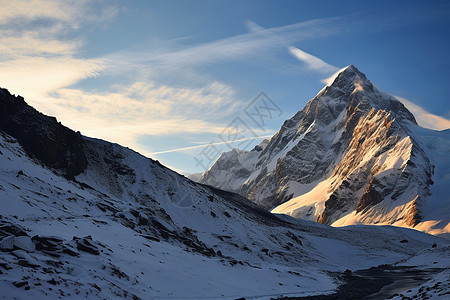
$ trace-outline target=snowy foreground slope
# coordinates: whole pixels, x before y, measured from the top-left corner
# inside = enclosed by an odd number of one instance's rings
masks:
[[[298,218],[307,219],[334,226],[361,224],[393,225],[414,228],[434,234],[449,234],[450,228],[450,130],[440,132],[424,129],[418,126],[414,117],[396,98],[378,89],[355,67],[351,65],[336,73],[333,83],[322,89],[305,107],[284,123],[279,131],[269,141],[265,140],[258,147],[251,151],[232,150],[222,155],[209,170],[202,175],[198,182],[241,194],[264,208]]]
[[[420,253],[419,261],[424,269],[433,267],[435,261],[450,254],[447,241],[418,231],[391,227],[351,226],[340,229],[268,213],[240,196],[196,183],[129,149],[103,141],[84,137],[59,124],[55,119],[42,115],[26,104],[22,98],[11,96],[6,90],[0,89],[0,299],[83,298],[177,299],[248,298],[265,298],[332,293],[341,282],[330,272],[363,269],[382,264],[406,263]],[[433,276],[446,276],[441,269],[450,267],[446,259]]]

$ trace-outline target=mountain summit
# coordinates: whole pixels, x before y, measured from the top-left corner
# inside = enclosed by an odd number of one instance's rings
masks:
[[[435,147],[426,142],[422,135],[435,137],[428,141],[440,144],[449,142],[448,134],[425,130],[419,127],[414,117],[399,100],[375,87],[355,66],[351,65],[336,73],[331,84],[324,87],[305,107],[284,123],[278,132],[267,142],[263,143],[261,152],[233,150],[221,156],[211,168],[202,175],[199,182],[241,194],[259,205],[276,213],[283,213],[299,218],[305,218],[329,225],[368,224],[391,224],[416,228],[435,233],[444,233],[450,231],[448,217],[440,214],[436,207],[450,209],[450,200],[446,195],[433,192],[435,162],[430,162],[431,157],[438,161],[445,153],[435,151],[446,147]],[[442,175],[438,182],[438,186],[446,186]],[[443,174],[447,174],[448,164],[443,164]]]

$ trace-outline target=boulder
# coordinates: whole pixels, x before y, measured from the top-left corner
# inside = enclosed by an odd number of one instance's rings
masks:
[[[24,267],[38,268],[40,265],[38,261],[35,257],[33,257],[25,251],[23,250],[15,250],[11,253],[18,258],[18,264]]]
[[[147,225],[149,220],[148,216],[144,213],[140,212],[138,216],[138,225]]]
[[[11,250],[13,250],[14,246],[14,236],[5,236],[0,242],[0,249],[4,251]]]
[[[77,245],[77,249],[81,251],[87,252],[95,255],[99,255],[100,254],[98,248],[92,240],[92,238],[91,236],[87,236],[87,237],[80,238],[74,237],[74,239]]]
[[[26,236],[16,236],[18,237],[14,237],[14,246],[20,249],[24,250],[28,252],[34,252],[35,248],[35,244],[33,242],[30,237]]]
[[[63,253],[67,254],[71,256],[79,256],[80,254],[72,245],[68,244],[64,244],[63,247]]]
[[[11,235],[16,236],[26,236],[27,234],[24,229],[20,226],[7,222],[3,221],[0,221],[0,236],[7,236]]]
[[[62,252],[63,252],[63,239],[56,237],[34,236],[32,240],[36,246],[36,250],[38,250],[55,257],[59,257]]]

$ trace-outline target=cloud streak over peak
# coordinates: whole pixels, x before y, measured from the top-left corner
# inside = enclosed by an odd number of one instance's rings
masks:
[[[416,104],[404,98],[399,96],[395,96],[398,100],[404,104],[406,108],[412,112],[415,117],[418,124],[422,127],[435,130],[441,130],[450,129],[450,120],[440,116],[431,113],[427,111],[423,108]]]
[[[293,46],[290,46],[288,49],[291,54],[299,60],[305,63],[308,69],[312,70],[313,71],[325,74],[336,72],[340,69],[335,66],[329,64],[321,59]]]
[[[322,38],[340,31],[344,31],[348,30],[348,23],[350,21],[343,17],[333,17],[335,18],[318,19],[282,26],[270,28],[263,28],[250,21],[246,22],[251,32],[237,35],[195,45],[182,45],[171,50],[164,47],[162,51],[124,51],[110,55],[109,60],[121,62],[119,66],[115,66],[115,68],[125,68],[130,65],[163,69],[180,69],[188,66],[193,67],[227,61],[236,61],[247,60],[259,55],[262,48],[264,53],[269,53],[277,49],[283,49],[293,43],[315,38]]]

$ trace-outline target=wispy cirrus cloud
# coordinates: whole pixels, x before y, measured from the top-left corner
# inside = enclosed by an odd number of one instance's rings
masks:
[[[113,60],[109,57],[85,58],[81,55],[85,41],[78,33],[79,28],[93,23],[97,24],[108,21],[116,15],[117,11],[113,6],[99,5],[97,1],[53,1],[49,0],[11,1],[0,1],[2,7],[0,37],[0,84],[14,93],[23,95],[29,103],[47,114],[55,115],[66,125],[89,135],[120,143],[135,149],[141,149],[137,141],[141,136],[195,133],[221,133],[228,123],[226,119],[219,121],[236,111],[240,104],[232,87],[212,79],[198,86],[171,86],[160,83],[145,72],[137,72],[136,65],[132,66],[130,76],[126,82],[112,80],[107,87],[88,91],[78,88],[69,87],[87,78],[111,74],[117,64],[129,64],[131,60],[123,58]],[[189,57],[191,50],[182,55],[165,56],[164,52],[159,59],[167,62],[177,61],[176,57]],[[148,65],[153,69],[156,65]]]
[[[109,91],[87,92],[71,88],[59,89],[48,96],[48,111],[54,108],[55,112],[67,107],[67,114],[75,114],[74,119],[78,118],[76,111],[95,116],[101,119],[106,119],[109,123],[113,120],[145,120],[149,121],[160,119],[169,120],[173,118],[188,118],[209,120],[208,116],[214,116],[220,113],[225,115],[234,111],[237,104],[233,103],[234,91],[233,89],[218,82],[213,82],[201,88],[184,88],[162,85],[155,82],[136,82],[130,86],[116,85]],[[181,127],[176,132],[182,132],[189,129]],[[149,134],[161,134],[156,131],[150,131]],[[163,134],[165,129],[161,129]]]
[[[285,50],[288,45],[293,42],[326,36],[340,30],[346,30],[347,22],[340,18],[321,19],[273,28],[263,29],[213,41],[194,45],[163,45],[160,50],[144,51],[140,50],[116,52],[106,57],[106,67],[103,73],[115,75],[129,74],[129,78],[139,78],[132,86],[132,89],[141,93],[148,99],[160,99],[150,105],[156,109],[161,108],[160,114],[150,114],[153,123],[164,127],[163,131],[151,126],[146,127],[145,133],[135,127],[134,139],[143,134],[152,135],[187,132],[203,132],[218,133],[223,130],[229,121],[226,116],[231,116],[242,108],[243,102],[230,87],[223,83],[209,80],[194,87],[175,88],[162,84],[155,84],[163,73],[169,73],[171,78],[180,74],[185,78],[195,77],[198,73],[197,68],[207,65],[229,61],[247,61],[254,58],[263,49],[265,54],[274,51]],[[106,126],[98,126],[96,134],[102,137],[106,136],[109,131]],[[126,103],[134,103],[137,93],[126,95],[127,99]],[[188,120],[197,122],[191,126],[182,126],[179,120]],[[141,118],[132,117],[140,122],[145,123]],[[127,115],[135,116],[127,110],[124,109]],[[162,99],[163,91],[167,91],[166,97]],[[168,121],[173,120],[173,127]],[[101,117],[102,113],[96,116]],[[124,95],[124,91],[119,92]]]
[[[24,32],[18,33],[12,30],[0,30],[0,52],[3,59],[16,59],[27,56],[46,56],[53,55],[57,56],[74,55],[82,45],[82,41],[78,40],[73,40],[63,41],[56,38],[49,37],[43,38],[39,36],[39,33],[33,32]]]
[[[336,67],[315,56],[289,44],[290,40],[283,40],[290,54],[305,64],[308,70],[325,74],[329,74],[338,71],[339,68]],[[274,33],[270,32],[264,32],[264,28],[252,21],[247,21],[246,25],[252,33],[256,33],[268,35],[272,35]]]
[[[160,50],[148,51],[124,51],[113,54],[107,57],[110,61],[119,62],[111,68],[117,72],[122,72],[127,69],[152,70],[153,75],[162,69],[167,70],[182,69],[188,67],[196,67],[208,64],[218,63],[226,61],[247,61],[264,54],[283,49],[295,42],[299,42],[311,39],[322,38],[340,32],[344,32],[351,29],[351,25],[352,21],[344,17],[336,17],[332,18],[317,19],[284,26],[263,29],[250,21],[246,26],[254,28],[251,32],[195,45],[179,45],[170,49],[164,47]]]
[[[52,22],[44,27],[58,27],[60,28],[68,26],[74,28],[80,27],[83,23],[88,22],[100,23],[111,19],[117,16],[119,10],[116,6],[110,5],[102,5],[99,1],[87,0],[80,0],[76,1],[66,0],[23,0],[17,1],[1,0],[0,4],[2,8],[2,12],[0,15],[0,24],[14,26],[18,29],[30,30],[26,23],[37,21],[50,21]]]
[[[21,94],[33,103],[38,105],[46,99],[46,95],[59,89],[68,86],[86,78],[98,75],[103,70],[103,65],[101,59],[80,59],[69,56],[63,56],[61,57],[54,57],[50,59],[42,57],[22,57],[18,59],[0,62],[0,80],[1,84],[12,92],[17,94]]]
[[[291,46],[287,48],[291,54],[299,60],[305,63],[308,69],[317,72],[325,74],[327,74],[335,72],[339,70],[339,68],[328,63],[321,59],[302,50],[292,46]]]
[[[230,144],[230,142],[228,141],[223,141],[221,142],[212,142],[204,144],[173,149],[161,151],[150,153],[144,154],[149,156],[154,155],[163,154],[167,153],[184,151],[196,149],[209,147],[212,145],[219,145]],[[259,139],[267,138],[271,138],[275,133],[269,135],[253,137],[239,139],[233,140],[233,143]]]
[[[395,96],[398,100],[404,104],[406,108],[412,112],[415,117],[418,124],[423,127],[435,130],[441,130],[450,129],[450,120],[440,116],[431,113],[427,111],[423,108],[416,104],[402,97]]]
[[[83,25],[104,23],[117,15],[118,10],[113,6],[99,5],[97,1],[39,0],[30,0],[16,1],[0,0],[1,11],[0,16],[0,83],[14,93],[19,93],[33,101],[42,100],[49,92],[68,86],[86,78],[98,75],[104,69],[104,62],[103,58],[93,59],[80,58],[79,53],[84,44],[83,39],[73,34]]]
[[[56,115],[64,124],[89,136],[100,138],[130,147],[141,152],[146,152],[138,142],[139,137],[150,135],[157,136],[196,133],[208,133],[219,134],[225,130],[227,123],[223,124],[216,119],[218,115],[226,119],[227,115],[232,114],[239,103],[234,101],[234,90],[230,87],[218,82],[213,82],[201,88],[182,88],[163,85],[153,82],[136,82],[130,86],[116,85],[109,91],[86,92],[79,89],[63,88],[58,89],[48,95],[39,102],[39,106],[49,114]]]
[[[184,79],[196,76],[199,67],[216,63],[232,61],[248,61],[261,54],[284,49],[292,43],[325,36],[348,29],[348,20],[337,18],[320,19],[256,31],[194,45],[180,44],[187,41],[178,41],[155,50],[122,51],[98,58],[83,58],[82,53],[85,41],[78,31],[88,24],[102,24],[117,16],[118,9],[96,1],[69,1],[45,0],[11,1],[0,0],[2,11],[0,18],[0,83],[12,92],[21,94],[33,105],[46,113],[55,115],[65,124],[86,134],[117,142],[136,149],[141,148],[137,141],[140,136],[192,133],[221,133],[229,122],[227,117],[236,113],[243,103],[231,86],[210,78],[194,85],[171,85],[160,81],[160,74],[165,73],[175,76],[180,73]],[[72,86],[88,77],[116,76],[107,87],[88,91]]]

